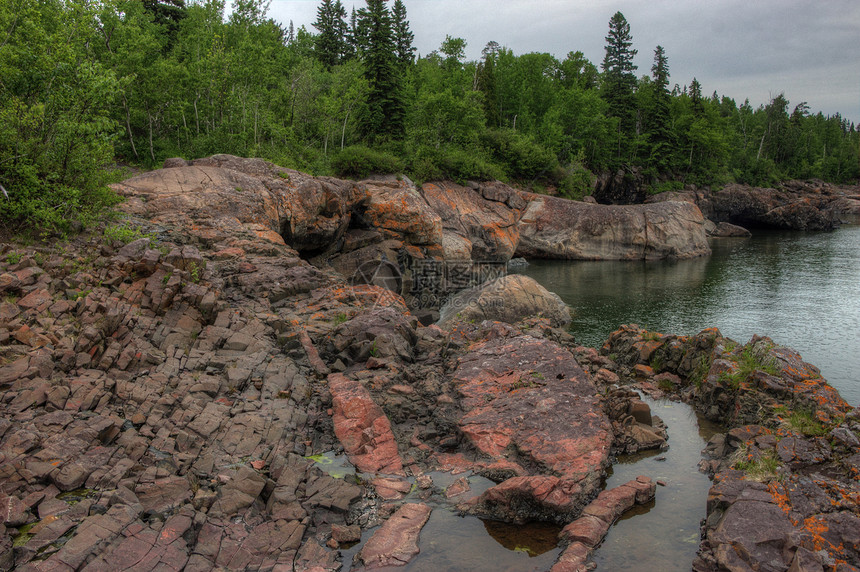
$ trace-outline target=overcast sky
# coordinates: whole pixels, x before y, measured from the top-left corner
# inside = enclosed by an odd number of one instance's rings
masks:
[[[493,40],[517,53],[548,52],[562,60],[569,51],[582,51],[598,68],[603,58],[609,19],[617,10],[623,13],[631,27],[639,75],[649,74],[655,46],[664,46],[670,67],[671,84],[687,85],[695,75],[705,94],[717,93],[734,98],[739,105],[748,97],[754,107],[767,102],[782,91],[790,103],[789,111],[805,100],[813,112],[838,113],[856,123],[860,120],[860,1],[856,0],[567,0],[404,0],[417,49],[422,55],[438,48],[447,34],[467,40],[467,59],[477,59],[486,43]],[[269,16],[287,25],[291,19],[297,29],[303,25],[312,32],[319,0],[272,0]],[[365,6],[364,1],[341,0],[348,11]]]

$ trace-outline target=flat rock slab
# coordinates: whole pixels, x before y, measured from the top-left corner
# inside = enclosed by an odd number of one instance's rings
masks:
[[[427,504],[406,504],[401,507],[381,526],[367,542],[357,556],[364,564],[366,570],[370,570],[390,566],[402,566],[406,564],[419,552],[418,539],[421,530],[429,518],[432,509]]]
[[[475,508],[476,512],[497,518],[521,521],[531,518],[547,518],[566,522],[575,517],[596,491],[608,460],[611,443],[611,429],[597,396],[595,387],[569,351],[550,341],[525,335],[497,337],[479,344],[461,359],[453,379],[466,412],[459,421],[462,434],[476,450],[493,461],[517,464],[532,477],[517,476],[516,486],[507,486],[504,482],[484,493]],[[522,508],[531,499],[537,503],[535,515]],[[506,498],[519,507],[510,513],[511,506],[498,505],[497,501]],[[547,510],[560,511],[557,515],[546,514]],[[543,479],[539,484],[533,479]]]
[[[333,418],[335,434],[344,447],[351,461],[359,471],[371,473],[403,474],[403,466],[391,428],[390,422],[380,406],[374,402],[369,392],[359,381],[350,379],[340,374],[333,374],[328,377],[329,386],[333,399]]]

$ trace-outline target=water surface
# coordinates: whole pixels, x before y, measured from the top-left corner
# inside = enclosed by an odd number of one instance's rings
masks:
[[[712,241],[713,255],[699,259],[679,261],[533,261],[524,271],[574,308],[573,334],[581,344],[599,347],[620,324],[635,323],[659,332],[690,335],[716,325],[723,334],[744,344],[754,334],[770,336],[776,343],[796,349],[806,361],[820,368],[823,376],[854,406],[860,404],[860,233],[860,227],[854,226],[827,233],[760,231],[750,239],[720,239]]]
[[[626,483],[640,475],[648,476],[664,485],[657,487],[655,500],[646,505],[634,507],[612,526],[605,540],[592,556],[598,571],[633,570],[649,570],[665,572],[688,572],[697,550],[700,538],[700,522],[706,513],[707,493],[711,484],[707,476],[698,471],[697,465],[706,442],[720,428],[696,415],[690,405],[664,400],[642,399],[650,405],[653,414],[659,416],[667,424],[669,449],[665,451],[647,451],[619,458],[606,481],[606,489]]]

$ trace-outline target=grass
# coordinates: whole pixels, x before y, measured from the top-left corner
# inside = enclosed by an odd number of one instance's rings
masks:
[[[655,353],[655,354],[650,361],[649,365],[653,369],[655,373],[660,373],[664,366],[664,359],[663,355]]]
[[[657,386],[660,390],[668,392],[675,390],[675,385],[671,381],[667,379],[662,379],[658,381]]]
[[[719,379],[734,389],[738,389],[742,382],[746,381],[750,375],[756,371],[762,371],[770,375],[777,376],[781,373],[775,359],[768,355],[756,355],[751,346],[746,346],[738,357],[734,360],[738,365],[737,370],[732,373],[725,372],[721,373]]]
[[[817,420],[811,412],[803,410],[794,410],[784,421],[785,425],[795,432],[800,433],[805,436],[822,436],[827,434],[827,430],[823,424]]]
[[[690,382],[694,384],[697,389],[701,387],[709,370],[710,370],[712,360],[708,356],[703,354],[696,359],[696,365],[691,373],[689,377]]]
[[[732,467],[745,472],[748,479],[761,482],[772,480],[778,478],[777,472],[779,467],[779,461],[777,458],[775,449],[769,449],[762,452],[758,459],[753,458],[753,456],[746,445],[742,445],[732,456]]]
[[[348,321],[348,315],[345,313],[341,312],[336,315],[333,320],[334,325],[339,325]]]
[[[106,239],[111,242],[119,242],[123,244],[127,244],[141,238],[148,238],[152,243],[156,237],[154,235],[145,233],[136,228],[128,226],[123,223],[106,226],[103,234]]]

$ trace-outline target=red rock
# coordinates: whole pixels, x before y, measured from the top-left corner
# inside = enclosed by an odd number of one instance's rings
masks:
[[[26,325],[24,325],[14,332],[14,337],[20,342],[33,348],[39,348],[44,346],[50,344],[50,340],[45,336],[36,332],[31,329]]]
[[[368,570],[390,566],[402,566],[406,564],[419,552],[418,543],[418,538],[422,528],[429,518],[432,509],[424,504],[405,504],[392,515],[373,535],[357,555]]]
[[[446,488],[445,492],[446,498],[452,498],[463,494],[471,490],[468,479],[462,477]]]
[[[333,419],[335,433],[349,456],[352,463],[362,472],[376,473],[403,474],[403,467],[389,421],[382,409],[375,403],[366,388],[358,381],[350,379],[341,374],[332,374],[328,376],[330,390],[332,394],[334,414]]]
[[[580,542],[588,547],[593,548],[597,546],[603,539],[609,530],[610,524],[596,517],[586,514],[565,527],[560,534],[560,538],[564,541]]]
[[[410,492],[412,485],[408,481],[396,479],[380,478],[376,478],[371,483],[381,498],[385,500],[397,500],[401,499]]]
[[[600,485],[600,476],[607,465],[611,442],[610,425],[597,400],[596,389],[569,351],[547,340],[517,335],[501,337],[475,344],[470,352],[461,358],[453,377],[454,386],[462,396],[461,405],[467,411],[460,420],[461,431],[472,446],[493,461],[506,460],[506,452],[512,446],[555,475],[556,494],[540,493],[534,488],[538,480],[549,478],[536,476],[534,482],[510,479],[484,493],[474,509],[476,513],[495,518],[511,518],[507,505],[514,496],[528,498],[536,510],[559,510],[558,520],[566,521],[576,516]],[[546,518],[545,514],[535,513],[533,518]],[[522,520],[524,515],[520,514],[514,518]]]
[[[589,569],[586,566],[590,550],[587,546],[579,542],[573,542],[566,548],[557,561],[550,570],[550,572],[585,572]]]
[[[52,303],[52,296],[47,290],[42,289],[38,290],[35,290],[17,302],[20,307],[27,309],[36,309],[40,310],[43,306],[46,308]]]

